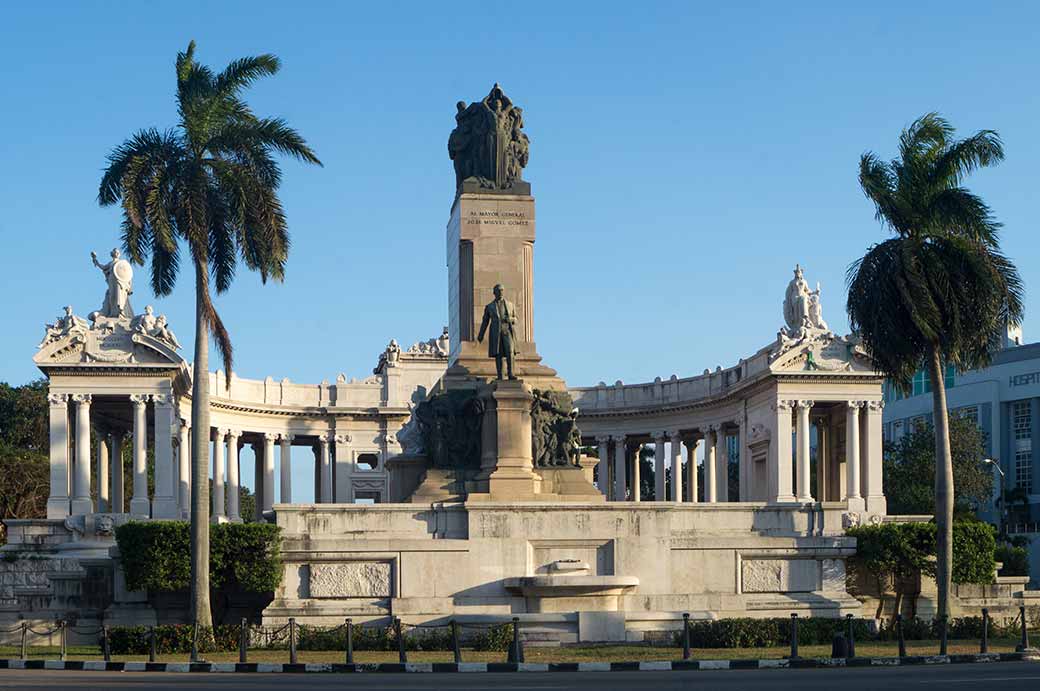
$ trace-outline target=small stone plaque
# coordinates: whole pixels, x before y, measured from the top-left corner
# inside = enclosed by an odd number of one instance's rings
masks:
[[[355,562],[310,564],[309,569],[309,593],[311,598],[386,598],[392,595],[390,562],[356,561]]]

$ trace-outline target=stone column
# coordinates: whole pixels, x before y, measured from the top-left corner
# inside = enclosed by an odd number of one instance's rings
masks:
[[[737,427],[737,447],[739,476],[738,495],[737,500],[743,502],[751,501],[753,496],[753,468],[747,448],[746,417],[742,415],[740,420],[733,422]]]
[[[830,440],[827,431],[826,418],[818,417],[812,422],[816,430],[817,440],[816,459],[817,472],[816,495],[818,501],[825,502],[829,500],[828,484],[830,480]]]
[[[630,495],[633,502],[641,502],[641,496],[640,458],[643,444],[634,444],[632,455],[632,466]]]
[[[698,489],[697,452],[703,441],[690,437],[687,441],[688,458],[687,463],[687,493],[691,503],[698,503]]]
[[[681,453],[682,447],[682,441],[678,430],[674,430],[667,433],[670,440],[670,452],[672,471],[671,494],[670,498],[672,502],[682,503],[683,474]]]
[[[627,496],[626,445],[626,439],[624,435],[614,435],[613,439],[615,446],[614,469],[614,501],[627,501]]]
[[[214,428],[212,435],[212,482],[211,505],[211,522],[219,523],[226,519],[225,504],[225,460],[224,456],[226,429]]]
[[[718,443],[718,427],[714,425],[708,427],[705,436],[705,445],[703,465],[704,471],[704,490],[706,503],[716,503],[718,486],[716,476],[717,468],[716,455]]]
[[[792,491],[792,447],[791,413],[795,401],[789,400],[777,400],[773,406],[776,416],[774,429],[775,435],[770,444],[769,450],[768,469],[769,485],[767,497],[769,503],[780,503],[793,502],[795,498]]]
[[[598,461],[597,465],[598,487],[601,492],[604,496],[609,498],[608,472],[609,458],[609,446],[610,437],[607,435],[596,436],[596,440],[598,447]]]
[[[76,433],[73,493],[71,504],[71,513],[75,515],[93,513],[94,509],[90,487],[90,416],[91,394],[73,394],[72,399],[76,405]]]
[[[111,512],[109,474],[109,443],[108,434],[96,431],[97,442],[96,459],[97,509],[99,513]]]
[[[133,408],[133,452],[132,456],[133,470],[133,491],[130,503],[130,514],[136,517],[150,517],[150,503],[148,495],[146,456],[147,430],[147,402],[148,396],[144,394],[132,394],[130,398]]]
[[[866,510],[871,514],[878,514],[883,515],[887,513],[887,503],[883,489],[883,442],[882,431],[883,401],[868,401],[865,408],[866,420],[864,432],[865,436],[863,447],[865,456],[862,460],[863,493],[866,504]]]
[[[264,512],[273,510],[274,496],[274,444],[278,435],[274,433],[265,433],[264,436],[263,477],[262,509]]]
[[[323,433],[318,439],[318,446],[320,447],[321,461],[321,504],[333,504],[332,468],[332,458],[329,452],[329,435]]]
[[[69,452],[69,429],[68,394],[58,393],[48,393],[49,411],[49,455],[50,485],[47,506],[47,519],[62,519],[70,515],[69,478],[70,473]]]
[[[846,432],[847,500],[860,500],[860,410],[864,403],[860,401],[848,401],[846,413]]]
[[[291,445],[295,435],[289,434],[281,434],[280,439],[280,503],[287,504],[292,504]]]
[[[125,498],[123,450],[124,432],[118,431],[113,433],[111,439],[111,512],[116,513],[122,513],[126,512]]]
[[[801,400],[796,402],[797,420],[797,428],[796,432],[797,444],[796,470],[797,486],[797,494],[796,501],[801,502],[814,502],[810,485],[811,472],[810,467],[810,435],[809,416],[813,401]]]
[[[350,445],[352,438],[350,434],[337,434],[334,439],[335,445],[335,472],[336,470],[334,503],[352,503],[351,482],[353,471],[353,459]],[[328,440],[323,437],[327,446]]]
[[[152,503],[152,517],[159,519],[173,519],[177,517],[176,495],[177,491],[174,484],[172,435],[174,419],[173,396],[168,394],[154,394],[152,398],[154,409],[154,429],[155,493]]]
[[[665,465],[666,455],[665,448],[666,432],[662,431],[656,433],[654,438],[655,452],[655,501],[667,501],[665,472],[666,464]]]
[[[185,420],[181,420],[178,432],[178,453],[179,475],[178,490],[180,514],[182,518],[187,518],[190,514],[191,463],[190,465],[191,451],[189,436],[189,426]]]
[[[228,519],[233,522],[242,522],[240,511],[240,496],[239,439],[241,434],[240,430],[230,429],[227,433],[227,448],[226,457],[227,471],[226,502]]]
[[[729,473],[728,468],[729,462],[728,435],[723,425],[721,424],[717,427],[716,436],[716,467],[715,478],[717,486],[716,493],[716,501],[721,502],[726,502],[730,501],[729,493],[728,478]]]
[[[314,504],[321,503],[321,475],[322,475],[320,446],[316,443],[311,443],[311,449],[313,456],[313,488]]]
[[[254,520],[259,521],[263,521],[263,498],[264,476],[263,468],[264,464],[264,444],[258,441],[250,443],[254,454]]]

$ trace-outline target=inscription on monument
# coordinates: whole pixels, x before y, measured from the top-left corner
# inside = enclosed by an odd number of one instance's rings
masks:
[[[478,226],[482,225],[489,226],[526,226],[530,225],[530,220],[525,212],[521,211],[507,210],[470,210],[464,221],[465,225]]]

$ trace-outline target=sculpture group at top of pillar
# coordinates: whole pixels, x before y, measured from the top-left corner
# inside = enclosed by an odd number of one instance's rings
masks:
[[[511,189],[515,183],[521,181],[522,169],[527,165],[529,156],[529,137],[521,131],[524,125],[522,109],[515,106],[496,83],[484,99],[468,105],[463,101],[457,102],[456,127],[449,136],[448,145],[449,156],[454,164],[457,191],[461,190],[463,181],[474,178],[481,188],[503,190]]]
[[[493,290],[496,299],[486,305],[478,335],[478,342],[483,342],[485,334],[490,326],[488,345],[488,356],[495,358],[497,375],[498,380],[503,380],[503,358],[506,362],[508,379],[513,380],[517,379],[514,375],[514,357],[518,352],[514,328],[516,321],[516,315],[514,305],[503,297],[503,285],[497,283]]]
[[[783,310],[785,322],[784,335],[791,337],[802,337],[812,332],[829,332],[828,326],[822,317],[822,308],[820,300],[821,290],[818,283],[815,291],[810,291],[800,265],[796,265],[793,278],[787,288],[783,305]]]
[[[131,319],[134,315],[129,299],[132,292],[133,271],[130,263],[121,257],[119,249],[115,248],[111,253],[112,260],[106,264],[102,264],[98,261],[96,253],[91,252],[92,261],[104,274],[107,284],[107,288],[101,309],[90,314],[91,321],[97,321],[98,316],[119,319]]]

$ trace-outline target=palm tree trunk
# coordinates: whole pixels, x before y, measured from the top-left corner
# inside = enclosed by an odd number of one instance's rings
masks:
[[[209,483],[208,470],[209,460],[210,426],[208,367],[208,349],[209,329],[205,313],[204,292],[205,283],[208,279],[208,265],[204,262],[196,262],[196,317],[192,396],[191,507],[191,621],[201,627],[212,627],[209,579]]]
[[[949,600],[951,585],[953,558],[952,552],[953,540],[954,484],[948,415],[944,382],[943,362],[939,348],[935,347],[928,365],[931,377],[933,400],[933,422],[935,434],[935,519],[937,528],[936,543],[937,564],[936,577],[938,596],[938,616],[949,616]]]

